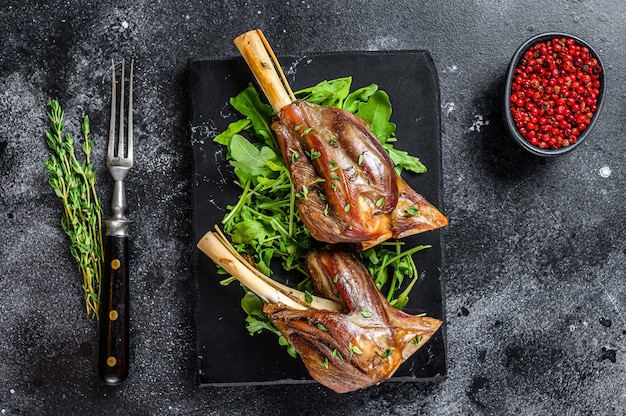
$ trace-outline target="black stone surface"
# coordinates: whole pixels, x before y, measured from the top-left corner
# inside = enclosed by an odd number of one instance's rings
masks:
[[[579,414],[609,415],[626,413],[625,376],[626,329],[625,154],[626,55],[625,4],[608,0],[514,1],[293,1],[84,1],[44,2],[4,1],[0,18],[0,381],[0,415],[46,414],[191,415],[310,414],[432,415],[505,414],[528,415]],[[424,49],[432,53],[441,83],[443,202],[452,224],[443,231],[448,347],[448,378],[442,382],[426,384],[387,384],[347,395],[337,395],[317,385],[198,389],[195,344],[191,177],[187,77],[188,59],[236,57],[232,39],[241,32],[260,27],[279,54],[296,56],[316,52]],[[131,373],[124,385],[112,389],[99,384],[96,370],[97,326],[85,318],[79,280],[59,223],[60,204],[49,188],[43,166],[48,154],[43,134],[47,127],[46,101],[57,96],[65,109],[67,129],[77,136],[81,115],[90,114],[103,200],[109,201],[110,182],[103,164],[107,121],[109,63],[122,58],[135,58],[137,168],[128,178],[132,239]],[[516,47],[533,34],[558,30],[582,37],[601,53],[607,77],[606,105],[593,133],[577,151],[558,159],[546,160],[525,155],[503,134],[498,92],[509,59]]]
[[[440,107],[438,81],[432,57],[425,51],[375,52],[310,54],[305,56],[277,58],[289,70],[288,81],[294,92],[326,80],[349,76],[353,78],[351,91],[375,83],[390,96],[394,106],[393,119],[397,126],[395,135],[405,139],[396,143],[396,148],[419,156],[429,171],[419,175],[406,172],[403,176],[409,185],[438,207],[442,205]],[[239,305],[243,293],[239,284],[231,284],[226,288],[220,285],[223,276],[217,275],[215,262],[196,249],[192,261],[197,287],[196,305],[197,309],[196,332],[199,367],[199,381],[202,385],[303,383],[312,381],[301,360],[295,360],[279,347],[274,334],[250,337],[244,325],[245,313]],[[235,183],[236,177],[231,166],[225,159],[225,147],[212,140],[240,117],[227,103],[255,80],[243,58],[223,60],[203,60],[190,62],[191,139],[194,156],[194,170],[192,183],[194,241],[198,241],[224,219],[226,205],[235,205],[243,189]],[[413,256],[421,277],[412,292],[405,310],[412,314],[425,314],[441,320],[445,318],[443,291],[441,229],[404,239],[407,248],[428,244],[430,249],[422,250]],[[394,374],[393,381],[440,381],[446,374],[445,324],[423,348],[407,360]],[[283,272],[278,264],[273,269],[273,278],[292,286],[302,277],[297,273]],[[246,357],[246,360],[215,360],[225,356]],[[418,102],[412,98],[416,95],[422,97]]]

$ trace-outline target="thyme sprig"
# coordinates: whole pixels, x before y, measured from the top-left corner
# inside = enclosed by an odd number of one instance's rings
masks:
[[[93,319],[98,319],[100,285],[104,256],[102,232],[101,205],[95,189],[96,177],[90,158],[94,143],[89,137],[90,129],[88,116],[84,117],[81,128],[84,139],[82,148],[85,158],[84,163],[77,160],[74,149],[74,140],[70,133],[64,135],[63,111],[57,99],[48,102],[49,110],[47,115],[52,127],[46,132],[47,144],[53,152],[44,165],[49,174],[49,183],[55,193],[63,201],[63,212],[61,218],[62,227],[71,240],[70,251],[75,259],[83,279],[82,289],[88,316]]]

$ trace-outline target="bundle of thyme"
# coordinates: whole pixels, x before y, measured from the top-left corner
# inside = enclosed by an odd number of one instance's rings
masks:
[[[85,156],[84,162],[78,162],[74,150],[74,140],[70,133],[64,135],[63,112],[58,100],[51,100],[48,104],[50,110],[47,114],[52,126],[46,133],[47,144],[53,152],[44,165],[49,174],[49,184],[63,203],[61,222],[62,227],[71,240],[70,250],[77,263],[83,278],[82,288],[88,317],[98,320],[100,282],[104,257],[100,200],[97,196],[95,186],[96,178],[90,158],[94,143],[89,138],[90,129],[88,116],[84,117],[81,128],[84,139],[82,150]]]

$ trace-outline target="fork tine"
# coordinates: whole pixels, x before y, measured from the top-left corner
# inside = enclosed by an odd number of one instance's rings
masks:
[[[128,159],[133,160],[133,85],[134,63],[134,58],[131,62],[130,77],[129,81],[128,106],[127,127],[128,131],[127,156]]]
[[[124,86],[125,82],[124,65],[124,61],[122,61],[121,75],[120,82],[120,114],[119,121],[118,140],[118,144],[117,157],[122,158],[124,157],[124,105],[125,93]]]
[[[115,65],[112,59],[112,81],[111,104],[110,126],[109,135],[107,155],[107,160],[110,161],[114,159],[115,136],[116,114],[116,86]]]

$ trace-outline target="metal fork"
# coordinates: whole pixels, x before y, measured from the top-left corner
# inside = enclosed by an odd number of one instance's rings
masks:
[[[124,86],[125,80],[124,61],[121,68],[119,115],[119,129],[116,141],[116,74],[114,61],[112,65],[111,117],[106,164],[114,182],[111,206],[112,216],[105,221],[106,229],[106,241],[104,271],[100,291],[100,323],[99,370],[100,377],[105,384],[117,385],[123,382],[128,375],[129,359],[129,316],[128,221],[125,215],[126,204],[124,180],[133,165],[133,83],[134,61],[131,61],[129,80],[127,126],[127,138],[124,137]]]

